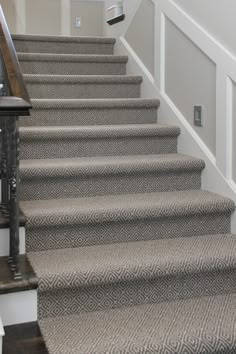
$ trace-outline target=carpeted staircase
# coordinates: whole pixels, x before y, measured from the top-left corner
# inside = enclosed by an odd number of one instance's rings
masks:
[[[14,41],[34,108],[31,117],[21,118],[21,206],[27,218],[26,229],[27,256],[39,278],[38,311],[40,326],[51,354],[236,354],[236,237],[230,233],[231,214],[235,207],[232,201],[224,197],[201,190],[201,173],[204,168],[204,161],[177,153],[177,139],[181,129],[175,126],[165,126],[157,123],[158,99],[140,99],[141,77],[125,76],[127,57],[113,55],[114,40],[106,38],[77,38],[26,36],[14,35]]]

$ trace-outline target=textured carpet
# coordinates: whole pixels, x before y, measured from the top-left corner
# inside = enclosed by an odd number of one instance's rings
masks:
[[[100,354],[133,354],[142,353],[149,354],[172,354],[176,353],[187,354],[236,354],[236,324],[235,320],[236,304],[236,294],[230,295],[191,299],[182,301],[169,302],[117,309],[73,316],[54,318],[40,321],[40,325],[51,353],[70,354],[89,354],[93,353]]]
[[[40,325],[50,354],[236,354],[236,236],[231,234],[231,214],[236,207],[230,199],[201,189],[201,174],[206,165],[203,160],[177,153],[177,140],[181,129],[157,123],[158,99],[140,99],[141,76],[126,76],[127,57],[113,55],[114,39],[16,35],[13,38],[34,108],[31,117],[22,118],[20,131],[21,139],[21,207],[26,217],[26,246],[28,257],[39,279],[38,300],[38,314]]]
[[[44,98],[69,98],[67,99],[82,98],[136,98],[140,96],[140,85],[142,82],[142,78],[137,76],[125,76],[116,75],[112,76],[106,75],[91,75],[85,76],[79,75],[24,75],[24,79],[27,85],[28,90],[31,97]]]
[[[23,71],[28,74],[42,74],[75,75],[125,75],[126,69],[127,57],[123,56],[119,56],[93,55],[90,56],[86,55],[64,54],[45,54],[19,53],[18,55],[21,65]]]

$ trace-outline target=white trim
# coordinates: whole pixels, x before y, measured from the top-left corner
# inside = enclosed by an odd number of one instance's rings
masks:
[[[71,2],[68,0],[61,0],[61,35],[64,36],[70,36],[71,34],[70,17],[70,6]]]
[[[225,79],[226,85],[226,91],[225,95],[226,99],[226,122],[225,126],[226,134],[225,136],[226,140],[225,144],[226,148],[226,154],[225,158],[226,164],[226,176],[230,181],[233,177],[233,84],[232,80],[228,77]],[[217,120],[222,122],[222,124],[225,123],[223,119],[219,117]]]
[[[0,318],[0,337],[5,335],[5,334],[2,321],[1,319],[1,315]]]
[[[1,229],[0,232],[0,257],[7,256],[9,255],[9,229]],[[20,227],[19,237],[20,241],[20,254],[25,254],[25,229],[24,227]]]
[[[0,354],[2,354],[3,337],[5,334],[1,318],[0,316]]]
[[[0,311],[3,325],[5,326],[17,324],[37,321],[37,290],[30,290],[0,295]]]
[[[15,0],[14,3],[15,3],[16,15],[16,33],[23,34],[27,33],[26,32],[26,4],[25,0]]]

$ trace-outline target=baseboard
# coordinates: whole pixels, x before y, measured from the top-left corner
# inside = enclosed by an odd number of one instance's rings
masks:
[[[17,324],[37,321],[37,290],[28,290],[30,291],[25,291],[7,294],[0,295],[0,312],[3,326],[7,326]]]
[[[0,354],[2,354],[3,337],[5,335],[3,325],[1,318],[0,316]]]
[[[0,229],[0,257],[8,256],[9,254],[9,229],[7,228],[3,229]],[[20,227],[20,254],[24,254],[25,252],[25,229],[24,227]]]
[[[181,134],[179,139],[178,150],[181,153],[188,154],[202,159],[206,162],[206,167],[202,175],[202,188],[211,192],[218,193],[230,198],[236,202],[236,189],[233,184],[225,178],[217,167],[213,156],[207,147],[174,104],[165,94],[161,94],[158,89],[152,76],[146,67],[127,42],[123,36],[116,41],[116,54],[123,55],[127,55],[129,59],[127,66],[127,74],[132,75],[139,75],[143,76],[143,83],[141,89],[141,93],[142,97],[154,97],[160,99],[161,104],[158,113],[158,121],[165,124],[178,125],[181,129]],[[236,233],[236,213],[234,213],[232,217],[232,232]]]

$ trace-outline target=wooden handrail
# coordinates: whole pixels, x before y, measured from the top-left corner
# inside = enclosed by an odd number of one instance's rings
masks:
[[[4,63],[9,85],[10,90],[13,97],[19,98],[25,101],[26,108],[31,108],[31,103],[29,95],[24,82],[16,52],[14,46],[7,24],[5,18],[3,11],[0,5],[0,46],[2,57]]]

